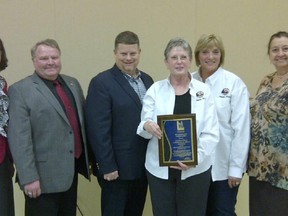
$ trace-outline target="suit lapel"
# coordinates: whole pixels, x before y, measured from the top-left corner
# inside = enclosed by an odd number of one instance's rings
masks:
[[[113,68],[112,72],[115,78],[115,81],[119,83],[119,84],[127,94],[128,96],[132,98],[132,100],[136,103],[137,107],[141,110],[142,109],[142,105],[140,100],[137,94],[126,79],[116,65]]]
[[[40,79],[36,73],[34,74],[33,74],[31,78],[32,78],[34,85],[35,83],[35,87],[43,96],[43,97],[47,99],[47,100],[51,105],[59,114],[69,125],[69,121],[64,111],[59,102],[56,98],[51,91],[41,79],[41,77]]]
[[[142,73],[141,76],[141,78],[146,88],[146,90],[148,90],[152,84],[151,80],[149,79],[145,73]]]

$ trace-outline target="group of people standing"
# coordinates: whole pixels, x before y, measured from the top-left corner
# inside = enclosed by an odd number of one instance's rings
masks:
[[[194,55],[198,71],[190,72],[193,56],[192,48],[184,38],[174,38],[169,41],[164,51],[164,62],[169,71],[167,79],[155,82],[149,75],[138,68],[141,51],[138,35],[130,31],[124,31],[117,35],[114,46],[115,65],[109,69],[96,75],[90,82],[86,100],[79,82],[74,78],[60,73],[61,69],[61,49],[54,39],[46,39],[35,44],[31,50],[32,61],[35,69],[35,73],[10,86],[7,94],[7,85],[4,77],[0,79],[1,106],[0,145],[0,215],[15,216],[14,207],[12,177],[14,172],[13,162],[16,168],[16,178],[25,196],[25,216],[76,216],[78,172],[90,180],[91,171],[96,175],[101,189],[101,211],[103,216],[142,216],[149,185],[153,215],[158,216],[217,216],[236,215],[235,208],[239,186],[246,170],[249,176],[250,216],[287,215],[288,209],[288,33],[281,31],[272,35],[268,44],[268,56],[277,71],[264,77],[255,96],[250,100],[247,87],[239,77],[223,68],[225,51],[221,38],[215,34],[201,36],[195,47]],[[189,114],[196,113],[197,149],[198,165],[190,166],[178,160],[176,166],[159,166],[159,153],[158,140],[162,138],[162,132],[157,122],[157,115]],[[0,70],[5,70],[8,62],[3,44],[0,39]]]

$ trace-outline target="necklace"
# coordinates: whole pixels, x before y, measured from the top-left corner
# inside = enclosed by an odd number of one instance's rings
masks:
[[[288,72],[283,73],[285,74],[280,75],[276,72],[275,76],[276,74],[276,78],[281,79],[285,78],[288,73]]]

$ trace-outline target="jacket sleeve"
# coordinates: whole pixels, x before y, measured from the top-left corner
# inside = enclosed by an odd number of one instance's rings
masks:
[[[141,136],[146,139],[151,139],[152,137],[152,135],[145,130],[144,129],[144,124],[148,121],[153,121],[155,105],[155,100],[153,94],[154,91],[153,84],[148,90],[145,95],[143,101],[143,105],[141,113],[141,121],[137,129],[137,134]]]
[[[101,80],[96,77],[91,80],[89,85],[88,92],[86,99],[86,106],[85,110],[86,120],[86,129],[88,142],[92,149],[94,154],[98,169],[102,175],[118,170],[117,164],[115,158],[113,150],[112,141],[112,107],[112,101],[107,92],[107,89]]]
[[[231,126],[234,131],[231,146],[231,151],[229,161],[229,167],[228,176],[242,178],[243,173],[246,171],[248,154],[250,138],[250,116],[249,97],[249,93],[244,83],[240,79],[235,85],[234,92],[232,92],[231,105],[232,112],[231,113]]]
[[[8,136],[9,146],[14,160],[18,175],[21,186],[27,184],[37,180],[40,178],[37,169],[33,150],[32,135],[31,127],[29,117],[30,115],[29,110],[26,105],[25,98],[22,94],[22,90],[19,85],[18,87],[12,85],[9,89],[8,95],[10,100],[9,113],[9,117]]]

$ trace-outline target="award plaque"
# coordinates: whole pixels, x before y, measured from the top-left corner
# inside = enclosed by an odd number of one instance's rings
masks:
[[[178,115],[163,115],[157,116],[158,125],[159,125],[162,132],[162,137],[159,141],[159,166],[178,166],[177,160],[189,166],[194,166],[198,164],[197,155],[197,146],[196,123],[196,114],[180,114]]]

